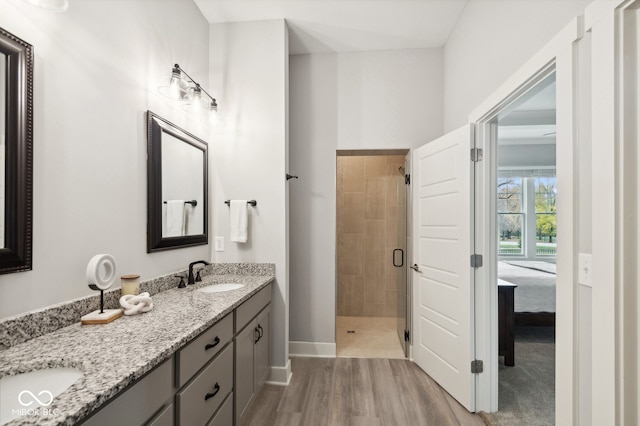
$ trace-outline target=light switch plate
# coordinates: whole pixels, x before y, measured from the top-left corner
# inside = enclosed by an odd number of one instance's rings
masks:
[[[578,282],[583,285],[592,286],[592,254],[579,253],[578,264]]]
[[[222,236],[216,236],[214,240],[214,248],[216,252],[223,252],[224,250],[224,237]]]

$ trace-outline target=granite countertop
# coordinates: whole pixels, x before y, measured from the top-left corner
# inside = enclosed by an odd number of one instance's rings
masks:
[[[271,275],[209,275],[201,282],[183,289],[174,288],[152,296],[154,307],[150,312],[131,316],[124,316],[108,324],[100,325],[85,325],[75,324],[27,341],[0,352],[0,377],[50,367],[76,367],[84,373],[83,377],[55,399],[48,408],[48,415],[31,416],[25,415],[7,424],[12,426],[38,424],[57,425],[71,425],[86,417],[133,382],[158,365],[265,286],[275,279]],[[246,285],[238,290],[216,293],[207,293],[195,291],[201,287],[224,282],[242,283]]]

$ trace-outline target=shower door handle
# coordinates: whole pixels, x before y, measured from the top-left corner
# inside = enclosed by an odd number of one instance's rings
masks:
[[[394,267],[400,267],[404,266],[404,253],[403,249],[394,249],[392,253],[392,262]],[[400,264],[396,264],[396,252],[397,252],[399,251],[401,255],[401,259]]]
[[[414,264],[414,265],[410,267],[412,269],[416,271],[417,272],[421,272],[417,264]]]

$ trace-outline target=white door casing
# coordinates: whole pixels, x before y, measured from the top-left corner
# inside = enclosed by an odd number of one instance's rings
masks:
[[[496,252],[495,239],[495,196],[491,194],[490,187],[495,181],[495,174],[492,170],[497,160],[495,150],[491,145],[492,120],[503,109],[507,107],[537,81],[552,66],[556,70],[556,110],[558,182],[558,245],[557,263],[558,267],[556,290],[556,358],[555,376],[556,380],[555,403],[556,425],[576,425],[577,393],[576,364],[577,350],[576,297],[577,276],[576,203],[574,159],[578,141],[575,130],[576,108],[581,103],[576,89],[579,76],[576,67],[575,43],[582,37],[582,18],[576,18],[542,48],[485,101],[470,114],[469,120],[476,128],[475,146],[484,149],[484,159],[477,168],[475,179],[476,202],[475,211],[475,240],[476,250],[485,255],[485,266],[477,270],[475,279],[476,349],[476,358],[484,360],[484,373],[479,375],[476,390],[478,411],[495,412],[498,408],[498,362],[497,303],[496,271],[493,266]]]
[[[473,289],[470,262],[471,249],[472,191],[471,181],[473,164],[470,160],[471,130],[468,124],[415,150],[413,154],[413,259],[419,270],[412,270],[413,294],[413,354],[415,362],[457,400],[470,411],[475,411],[475,378],[471,371],[471,362],[474,358],[473,323]]]

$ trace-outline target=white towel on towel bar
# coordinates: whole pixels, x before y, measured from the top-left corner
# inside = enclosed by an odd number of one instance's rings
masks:
[[[168,200],[166,210],[166,232],[164,236],[169,237],[181,236],[185,235],[184,228],[185,205],[184,200]]]
[[[248,215],[247,200],[230,200],[230,238],[231,242],[246,243],[247,241]]]

